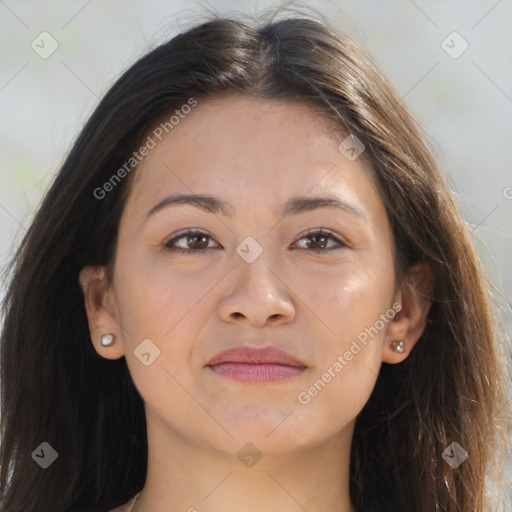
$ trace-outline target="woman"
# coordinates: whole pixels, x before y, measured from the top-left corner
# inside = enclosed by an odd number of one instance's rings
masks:
[[[6,303],[1,355],[2,395],[1,511],[255,511],[487,511],[490,502],[487,481],[500,464],[495,416],[509,417],[498,337],[481,264],[440,169],[424,141],[421,129],[377,66],[355,43],[326,24],[302,17],[252,25],[229,19],[211,19],[177,36],[140,59],[113,85],[86,124],[40,207],[14,259]]]

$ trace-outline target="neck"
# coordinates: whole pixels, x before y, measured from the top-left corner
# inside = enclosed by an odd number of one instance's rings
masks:
[[[259,460],[254,464],[255,448],[246,447],[247,456],[236,457],[237,449],[233,449],[233,454],[221,451],[202,441],[188,439],[172,430],[160,420],[148,415],[148,467],[145,486],[133,507],[132,512],[184,512],[252,512],[259,509],[268,512],[354,512],[349,495],[349,476],[350,446],[354,423],[350,424],[336,436],[320,444],[303,448],[289,453],[264,452]],[[233,444],[240,447],[247,444],[240,440]]]

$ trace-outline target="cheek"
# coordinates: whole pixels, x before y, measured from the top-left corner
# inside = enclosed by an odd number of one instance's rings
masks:
[[[146,403],[163,413],[171,396],[178,403],[187,404],[189,399],[183,389],[193,389],[193,378],[189,364],[197,335],[201,325],[197,315],[201,313],[200,300],[211,286],[191,286],[191,277],[179,277],[168,269],[143,267],[131,268],[126,265],[119,271],[116,295],[125,344],[125,355],[134,384]],[[157,349],[150,345],[148,350],[152,361],[147,367],[138,357],[140,344],[149,338]],[[155,349],[158,357],[152,356]]]
[[[315,280],[302,276],[303,292],[309,296],[308,305],[314,313],[319,329],[322,352],[308,382],[297,395],[297,402],[306,409],[310,417],[323,417],[327,411],[336,411],[336,420],[331,418],[332,422],[345,422],[357,416],[367,401],[375,385],[381,362],[382,340],[390,321],[385,315],[389,311],[394,289],[394,273],[391,254],[381,253],[380,258],[357,259],[315,276]]]
[[[302,272],[296,276],[296,294],[304,301],[312,315],[312,320],[318,324],[318,332],[334,341],[334,345],[339,349],[343,349],[345,345],[375,323],[381,314],[385,313],[390,306],[394,290],[394,272],[391,257],[383,255],[379,258],[351,257],[342,264],[327,268],[313,274]]]
[[[211,318],[213,305],[208,299],[219,280],[218,272],[208,272],[207,268],[195,271],[181,266],[172,267],[168,264],[160,262],[156,264],[143,262],[138,266],[120,265],[116,298],[119,305],[120,324],[124,327],[126,343],[126,358],[133,372],[134,381],[145,380],[139,384],[144,387],[146,377],[150,380],[147,384],[158,382],[168,389],[173,389],[176,383],[163,369],[168,369],[177,380],[190,386],[194,375],[190,368],[195,364],[194,357],[201,331]],[[134,352],[144,339],[150,339],[159,349],[159,356],[151,366],[151,372],[144,371],[135,356]]]
[[[309,422],[314,422],[333,435],[345,425],[356,418],[367,402],[373,390],[378,376],[367,368],[358,355],[341,370],[337,371],[334,360],[314,377],[311,381],[298,392],[296,400],[296,417]]]
[[[195,273],[185,272],[179,268],[173,269],[168,266],[161,265],[150,265],[146,262],[142,262],[138,265],[132,264],[120,265],[116,287],[116,300],[119,306],[119,314],[133,338],[147,336],[149,332],[160,339],[166,338],[174,334],[180,321],[198,307],[198,303],[212,285],[203,279]]]

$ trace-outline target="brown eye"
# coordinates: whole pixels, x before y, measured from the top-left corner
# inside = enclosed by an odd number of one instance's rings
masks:
[[[318,253],[327,252],[337,248],[347,247],[345,243],[331,232],[322,228],[318,230],[311,230],[301,237],[301,240],[309,240],[306,244],[305,250],[306,250]],[[332,245],[328,247],[330,241],[335,241],[334,248]]]
[[[190,248],[195,249],[203,249],[207,247],[208,246],[208,242],[206,242],[206,246],[205,244],[205,240],[208,241],[208,236],[203,234],[189,234],[186,239],[188,244]],[[192,244],[191,246],[189,245]]]
[[[192,254],[193,253],[202,252],[212,247],[208,247],[211,236],[204,232],[195,230],[190,230],[183,232],[164,244],[167,249],[174,252],[188,253]],[[179,241],[181,245],[177,245]]]
[[[327,242],[329,238],[328,236],[321,234],[312,234],[314,235],[309,235],[308,238],[312,241],[313,247],[308,247],[314,249],[320,248],[324,248],[327,246]]]

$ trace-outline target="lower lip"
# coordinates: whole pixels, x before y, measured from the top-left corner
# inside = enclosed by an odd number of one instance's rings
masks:
[[[208,367],[210,367],[216,374],[239,381],[254,383],[264,383],[284,380],[301,374],[305,369],[305,367],[299,367],[276,364],[260,364],[238,363],[224,363]]]

